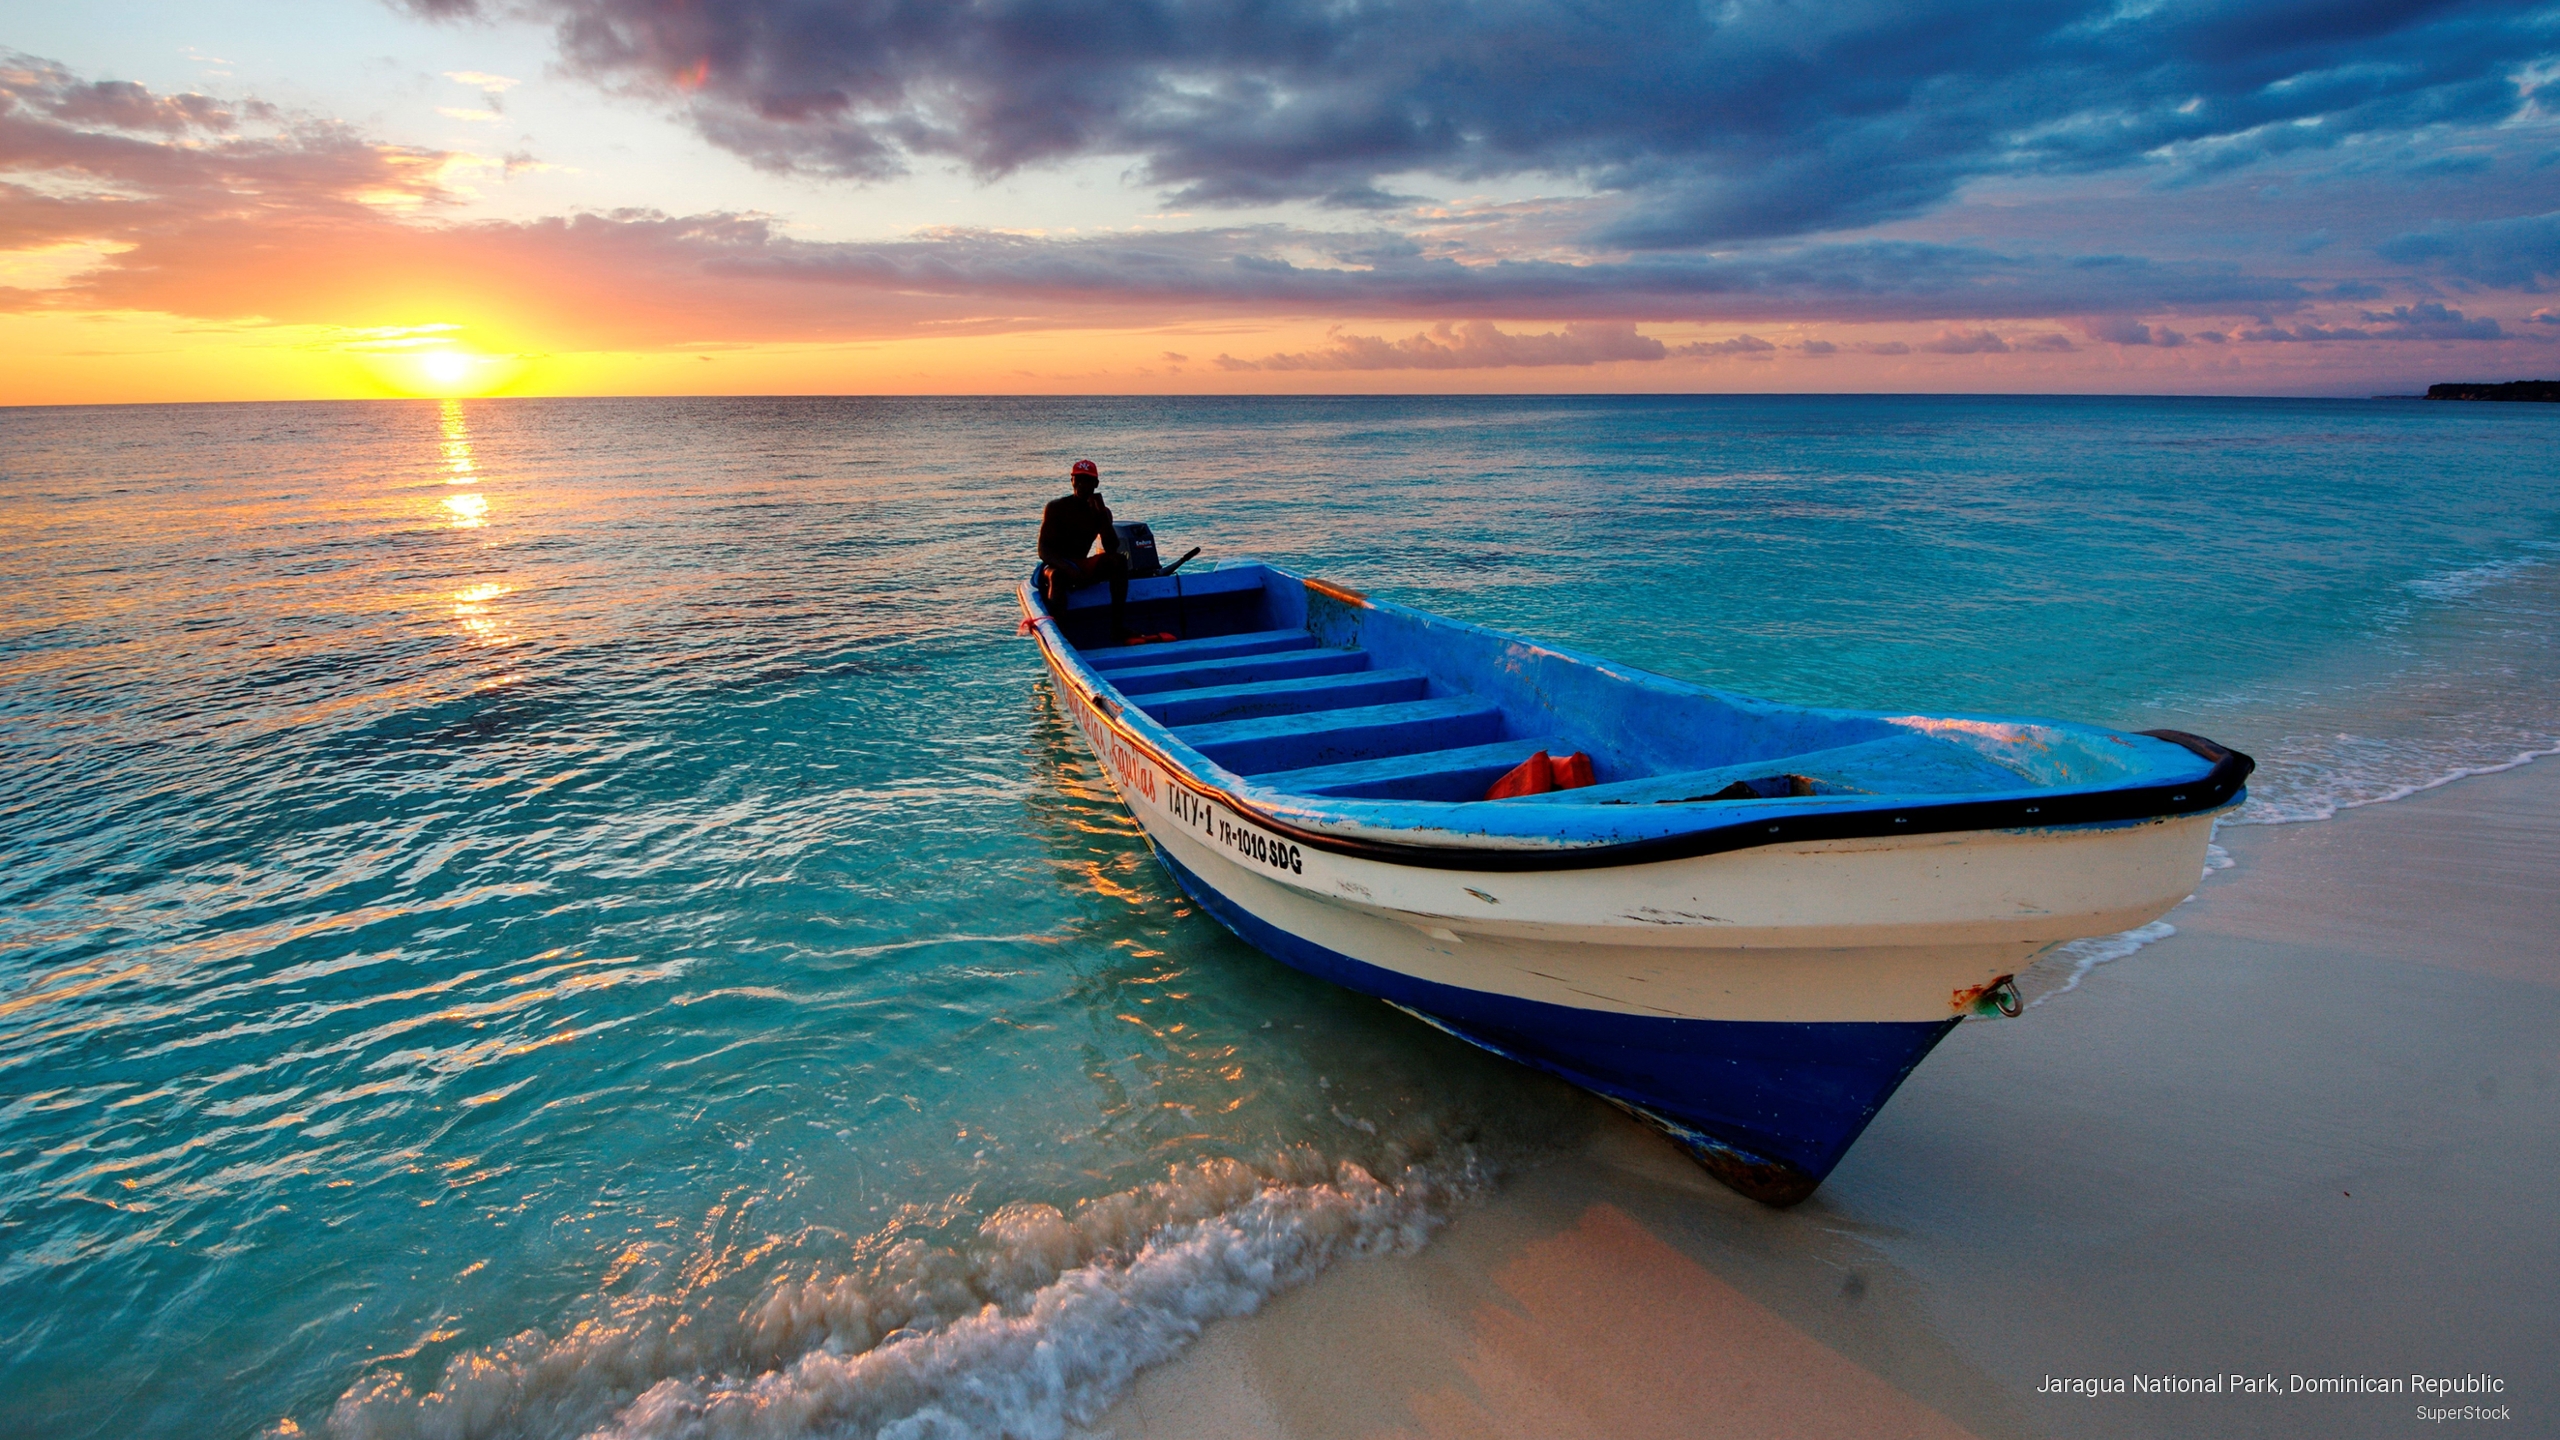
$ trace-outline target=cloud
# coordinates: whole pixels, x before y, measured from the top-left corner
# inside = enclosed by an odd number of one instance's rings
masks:
[[[2003,7],[1953,0],[1804,7],[1777,0],[1629,0],[1597,7],[1514,0],[1460,6],[1444,0],[1212,0],[1096,6],[1088,0],[819,4],[804,0],[404,0],[425,16],[549,19],[567,70],[674,106],[707,138],[769,169],[876,180],[951,159],[986,177],[1086,158],[1121,158],[1181,206],[1310,200],[1359,210],[1396,203],[1391,185],[1430,175],[1461,185],[1501,176],[1561,177],[1632,201],[1595,241],[1616,247],[1671,248],[1853,228],[1925,212],[1980,176],[2083,173],[2129,167],[2205,175],[2378,134],[2500,122],[2526,106],[2518,68],[2555,48],[2548,11],[2531,5],[2373,0],[2343,7],[2298,0],[2166,5],[2080,0]]]
[[[489,92],[503,92],[518,86],[521,82],[514,78],[482,72],[462,71],[444,72],[445,78],[468,87]]]
[[[1956,355],[1995,353],[2005,353],[2011,348],[1999,336],[1986,329],[1967,332],[1954,330],[1943,331],[1934,339],[1920,344],[1917,348],[1926,352]]]
[[[1316,314],[1498,315],[1517,319],[1934,320],[2076,313],[2137,300],[2164,308],[2228,307],[2263,313],[2293,308],[2307,294],[2295,281],[2255,276],[2227,266],[2168,265],[2137,258],[2012,256],[1973,247],[1878,241],[1710,256],[1642,256],[1614,261],[1505,260],[1471,265],[1423,252],[1408,239],[1380,231],[1320,232],[1266,225],[1090,237],[1047,238],[954,229],[881,243],[776,243],[721,261],[739,275],[917,294],[1038,296],[1059,303],[1147,303],[1176,307],[1285,309]]]
[[[2264,343],[2311,343],[2426,340],[2430,341],[2493,340],[2507,338],[2500,322],[2490,317],[2466,318],[2462,311],[2449,308],[2435,301],[2399,306],[2388,312],[2361,311],[2363,325],[2332,327],[2304,324],[2288,329],[2271,325],[2240,331],[2238,339]]]
[[[2387,312],[2361,311],[2360,319],[2381,326],[2375,333],[2382,339],[2481,340],[2501,338],[2503,332],[2499,321],[2488,317],[2466,318],[2461,311],[2431,301],[2413,305],[2400,305]]]
[[[2560,276],[2560,211],[2537,215],[2439,227],[2396,237],[2375,247],[2383,257],[2400,264],[2429,269],[2488,286],[2538,292],[2546,281]]]
[[[2324,343],[2338,341],[2362,341],[2375,338],[2366,331],[2350,328],[2330,329],[2306,324],[2290,329],[2270,326],[2245,329],[2238,332],[2237,339],[2259,343]]]
[[[18,58],[0,64],[0,248],[94,245],[104,259],[63,287],[6,297],[11,307],[140,308],[211,320],[269,319],[364,325],[430,319],[433,304],[549,317],[576,335],[615,345],[900,334],[927,320],[993,328],[1152,322],[1189,315],[1499,316],[1510,322],[1975,321],[2116,309],[2225,307],[2270,316],[2294,309],[2308,294],[2297,282],[2220,264],[2170,264],[2134,256],[2005,254],[1976,246],[1880,241],[1590,259],[1460,257],[1382,227],[1321,231],[1275,224],[1046,237],[949,228],[876,243],[792,240],[763,216],[622,211],[527,221],[459,222],[449,176],[517,174],[540,164],[523,153],[495,159],[373,142],[346,125],[282,114],[272,107],[90,85],[49,63]],[[592,300],[593,314],[572,314],[570,296]]]
[[[0,54],[0,247],[15,249],[70,243],[140,244],[175,227],[216,217],[272,219],[358,214],[383,205],[426,206],[445,198],[443,176],[452,157],[440,152],[372,143],[332,122],[291,121],[257,101],[231,106],[198,94],[163,96],[128,82],[83,82],[50,61]],[[183,269],[184,255],[163,257]]]
[[[1777,347],[1772,343],[1745,333],[1721,341],[1685,343],[1670,353],[1686,357],[1709,357],[1738,355],[1751,356],[1774,352]]]
[[[2250,339],[2293,342],[2375,338],[2502,339],[2499,323],[2431,303],[2295,322],[2335,289],[2227,264],[2173,263],[2126,255],[2010,253],[1975,245],[1889,240],[1748,246],[1721,253],[1641,253],[1589,259],[1465,257],[1370,223],[1327,230],[1272,224],[1040,237],[955,227],[867,243],[799,240],[769,216],[622,210],[526,220],[463,220],[453,177],[510,174],[539,162],[382,144],[349,127],[264,105],[88,82],[46,61],[0,57],[0,250],[79,253],[86,267],[44,289],[23,278],[0,295],[0,310],[154,311],[196,320],[369,328],[451,324],[556,350],[687,348],[736,343],[998,333],[1270,317],[1367,317],[1364,331],[1419,321],[1409,338],[1339,333],[1323,348],[1228,362],[1266,369],[1484,369],[1773,355],[1779,346],[1750,332],[1670,348],[1643,327],[1901,323],[1940,329],[1920,350],[1960,355],[2068,347],[2033,323],[2052,316],[2154,314],[2254,317]],[[2094,338],[2164,344],[2177,332],[2110,318],[2082,326]],[[1796,343],[1801,354],[1910,355],[1911,343]]]
[[[2125,317],[2091,317],[2080,322],[2080,328],[2089,338],[2106,343],[2125,346],[2152,346],[2167,348],[2183,345],[2189,337],[2165,326],[2157,327]]]
[[[1221,354],[1215,362],[1221,369],[1265,371],[1455,369],[1579,366],[1618,361],[1659,362],[1668,352],[1660,341],[1636,333],[1634,325],[1621,322],[1572,323],[1555,332],[1531,334],[1504,333],[1487,320],[1435,325],[1431,330],[1395,342],[1372,336],[1335,335],[1324,350],[1271,355],[1252,362]]]
[[[192,131],[216,133],[232,130],[237,122],[232,112],[208,96],[194,93],[160,96],[133,82],[114,81],[78,82],[60,68],[11,55],[0,70],[0,90],[17,106],[72,127],[179,135]]]

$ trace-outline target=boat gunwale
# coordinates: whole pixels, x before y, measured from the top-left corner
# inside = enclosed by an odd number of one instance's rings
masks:
[[[1082,688],[1084,701],[1109,731],[1165,773],[1165,778],[1296,844],[1339,855],[1399,866],[1469,873],[1512,873],[1614,868],[1675,861],[1777,845],[1961,833],[2060,829],[2183,818],[2225,810],[2242,802],[2254,759],[2189,732],[2166,729],[2128,732],[2173,743],[2207,761],[2211,769],[2193,780],[1997,799],[1925,801],[1906,805],[1868,805],[1793,815],[1760,813],[1679,833],[1635,839],[1530,846],[1394,841],[1346,835],[1289,821],[1201,776],[1123,718],[1120,712],[1134,702],[1101,693],[1107,682],[1058,631],[1058,620],[1037,597],[1037,568],[1016,590],[1029,627],[1054,672]],[[1325,584],[1323,592],[1364,607],[1375,605],[1360,593]],[[1319,584],[1263,563],[1269,573],[1304,584]]]

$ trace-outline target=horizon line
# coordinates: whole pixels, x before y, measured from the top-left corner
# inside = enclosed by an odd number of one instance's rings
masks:
[[[972,401],[1155,401],[1534,400],[1723,399],[1750,400],[1849,399],[2170,400],[2303,400],[2336,401],[2429,400],[2425,391],[2311,394],[2301,393],[1991,391],[1888,390],[1864,391],[1504,391],[1190,392],[835,392],[691,393],[635,392],[539,394],[330,396],[285,398],[44,402],[0,402],[0,411],[251,405],[416,404],[602,400],[709,401],[853,400]],[[2512,381],[2436,381],[2429,385],[2478,386],[2555,383],[2537,378]]]

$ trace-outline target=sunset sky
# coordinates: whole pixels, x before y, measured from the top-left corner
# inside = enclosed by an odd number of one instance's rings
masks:
[[[2025,391],[2352,395],[2420,389],[2431,381],[2560,375],[2560,4],[2296,3],[1719,3],[945,0],[91,0],[17,8],[0,29],[0,404],[499,393],[1127,393],[1557,391]]]

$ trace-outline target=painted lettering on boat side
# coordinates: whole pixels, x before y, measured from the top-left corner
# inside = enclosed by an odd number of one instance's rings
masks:
[[[1222,818],[1218,822],[1218,840],[1244,857],[1292,874],[1303,874],[1303,858],[1299,847],[1241,826],[1231,825]]]
[[[1300,847],[1228,819],[1221,809],[1180,784],[1165,783],[1160,800],[1155,770],[1118,738],[1102,718],[1089,697],[1069,690],[1070,708],[1097,756],[1116,778],[1184,826],[1254,862],[1293,875],[1304,875],[1304,856]]]
[[[1179,785],[1168,785],[1164,809],[1178,823],[1208,839],[1258,863],[1296,875],[1304,874],[1304,858],[1300,847],[1231,821],[1217,806]]]
[[[1211,804],[1182,786],[1168,786],[1165,809],[1176,822],[1211,839],[1216,838],[1217,817]]]
[[[1158,789],[1154,770],[1116,736],[1104,722],[1089,698],[1069,690],[1070,707],[1096,755],[1119,782],[1133,788],[1151,802],[1156,801]]]

